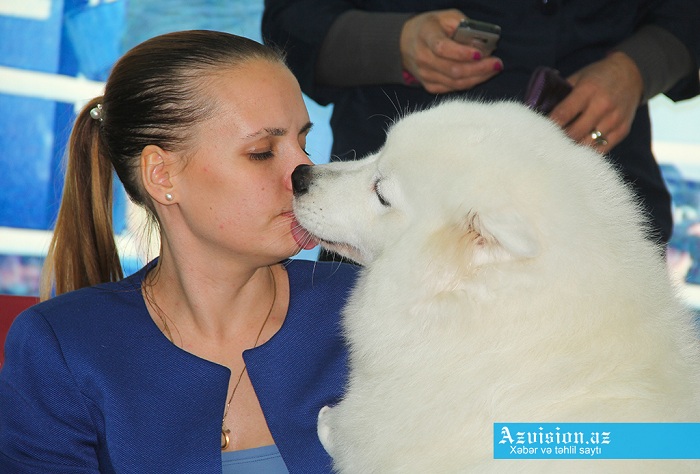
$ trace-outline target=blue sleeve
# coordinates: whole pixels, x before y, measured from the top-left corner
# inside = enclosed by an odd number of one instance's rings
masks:
[[[78,474],[99,472],[97,453],[97,432],[89,407],[93,405],[81,394],[75,379],[64,359],[61,347],[50,326],[41,314],[33,308],[18,316],[8,334],[5,349],[5,362],[0,373],[0,473],[65,473]]]

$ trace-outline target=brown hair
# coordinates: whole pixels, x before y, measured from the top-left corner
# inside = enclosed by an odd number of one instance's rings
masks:
[[[215,107],[205,96],[201,88],[206,78],[226,68],[236,67],[255,58],[284,64],[282,53],[249,39],[221,32],[198,30],[165,34],[148,40],[129,51],[116,63],[106,84],[104,96],[91,100],[78,115],[69,141],[66,174],[62,200],[42,276],[41,299],[47,299],[53,290],[56,295],[87,286],[110,281],[117,281],[123,277],[112,225],[112,169],[117,174],[131,200],[146,209],[150,220],[157,224],[158,220],[151,199],[144,190],[140,175],[140,154],[147,145],[156,145],[167,151],[185,150],[189,141],[192,127],[203,120]]]

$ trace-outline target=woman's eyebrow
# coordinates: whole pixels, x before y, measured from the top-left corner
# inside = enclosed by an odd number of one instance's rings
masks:
[[[283,136],[287,134],[287,130],[283,128],[264,128],[244,136],[243,139],[247,140],[259,137],[265,134],[273,136]]]
[[[269,135],[278,137],[281,136],[285,136],[289,130],[282,128],[264,128],[259,130],[244,137],[245,139],[249,139],[257,137],[261,135],[265,132]],[[308,122],[299,130],[299,136],[310,131],[313,126],[313,122]]]
[[[313,127],[313,123],[309,121],[300,129],[299,135],[305,134],[309,132],[312,128]]]

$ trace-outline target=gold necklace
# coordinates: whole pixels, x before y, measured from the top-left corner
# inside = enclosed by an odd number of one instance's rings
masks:
[[[231,430],[226,427],[225,423],[226,417],[228,414],[230,406],[237,389],[247,368],[244,362],[244,368],[240,373],[226,405],[222,421],[222,427],[221,432],[222,436],[221,447],[222,451],[228,448],[230,444],[230,436]],[[273,289],[273,296],[271,305],[256,338],[252,348],[256,348],[264,328],[268,321],[275,305],[277,293],[276,280],[270,266],[268,266],[268,271],[272,279]]]

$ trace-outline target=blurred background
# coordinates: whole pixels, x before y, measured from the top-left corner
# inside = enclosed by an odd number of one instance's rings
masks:
[[[65,145],[76,113],[86,101],[102,93],[103,83],[116,59],[126,50],[148,38],[166,32],[187,29],[215,29],[249,37],[261,42],[259,29],[264,0],[36,0],[0,0],[0,294],[38,295],[39,275],[62,193]],[[681,285],[684,296],[692,306],[700,309],[700,98],[675,104],[663,96],[650,101],[655,152],[673,196],[675,223],[668,254],[669,271]],[[152,242],[150,246],[140,237],[144,233],[140,213],[132,208],[122,189],[117,186],[115,190],[114,223],[125,273],[131,273],[155,255]],[[315,127],[309,138],[307,149],[315,163],[327,162],[330,149],[329,107],[320,107],[308,98],[306,102]],[[316,250],[302,252],[298,257],[312,259],[318,255]]]

